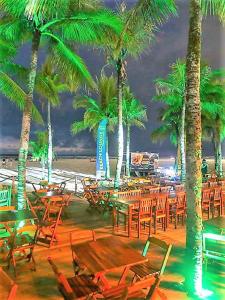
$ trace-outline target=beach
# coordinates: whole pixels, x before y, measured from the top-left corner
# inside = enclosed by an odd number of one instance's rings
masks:
[[[53,161],[53,170],[55,169],[65,171],[69,171],[90,175],[95,175],[96,169],[96,163],[94,158],[93,157],[75,158],[68,158],[64,157]],[[158,163],[159,167],[164,168],[170,168],[174,166],[175,161],[173,157],[170,158],[166,157],[164,158],[160,158]],[[14,161],[10,162],[7,162],[5,166],[1,166],[1,168],[4,168],[12,170],[17,170],[17,161],[12,160]],[[116,167],[116,160],[115,158],[111,158],[110,160],[111,176],[114,176]],[[212,158],[207,158],[208,167],[208,171],[211,172],[214,170],[214,159]],[[28,168],[32,167],[36,167],[40,168],[41,167],[40,162],[27,161],[27,166]],[[223,159],[223,167],[225,170],[225,159]]]

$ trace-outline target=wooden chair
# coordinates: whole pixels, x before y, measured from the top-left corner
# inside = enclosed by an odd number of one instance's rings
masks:
[[[216,210],[218,211],[218,215],[220,216],[222,212],[222,191],[221,187],[218,187],[213,189],[212,198],[212,203],[211,207],[212,213],[212,217],[214,218]]]
[[[124,191],[120,191],[114,194],[116,194],[118,198],[119,199],[125,199],[134,200],[138,200],[141,196],[142,191],[140,189],[130,190],[132,189]]]
[[[36,225],[31,224],[27,224],[22,227],[18,229],[15,229],[14,233],[9,237],[9,251],[7,259],[8,263],[8,267],[9,269],[11,264],[12,264],[14,272],[15,278],[17,274],[16,271],[16,265],[17,261],[27,260],[28,262],[32,261],[33,265],[33,266],[32,270],[36,271],[36,266],[35,261],[33,255],[33,251],[36,243],[36,239],[37,229]],[[18,253],[20,254],[20,255],[17,260],[16,258]]]
[[[0,291],[1,299],[4,300],[13,300],[15,299],[18,286],[15,283],[7,274],[8,273],[4,272],[2,268],[0,266]]]
[[[73,232],[70,232],[70,244],[72,256],[72,260],[73,264],[74,272],[75,275],[79,275],[87,271],[87,270],[86,266],[81,263],[77,257],[75,252],[74,252],[72,247],[73,245],[74,240],[73,237]],[[91,241],[96,241],[96,235],[94,230],[88,230],[87,235],[87,236],[82,234],[83,240],[84,238]]]
[[[156,234],[157,228],[157,222],[158,220],[162,222],[162,227],[165,232],[167,227],[168,208],[168,194],[162,194],[158,193],[157,196],[155,204],[155,206],[153,209],[154,230],[154,234]]]
[[[179,184],[181,185],[175,185],[175,190],[176,194],[178,192],[184,192],[185,190],[185,188],[183,184]]]
[[[174,218],[174,222],[175,230],[177,227],[177,223],[180,217],[181,217],[182,221],[182,225],[184,225],[184,219],[186,215],[186,193],[184,192],[179,192],[177,193],[176,194],[176,200],[172,205],[170,213],[171,213],[172,221]]]
[[[62,198],[58,198],[54,200],[56,201],[48,201],[45,212],[43,218],[41,222],[39,222],[38,227],[37,242],[43,244],[41,245],[46,245],[50,247],[56,242],[58,242],[58,239],[56,234],[57,232],[57,228],[61,220],[61,216],[63,207],[64,207],[64,203]]]
[[[171,186],[164,186],[160,187],[160,192],[163,193],[168,193],[169,195],[171,188]]]
[[[132,266],[130,269],[134,274],[133,280],[154,276],[155,277],[159,277],[163,275],[166,266],[172,247],[172,245],[154,237],[148,237],[148,238],[145,244],[142,254],[145,258],[149,253],[149,261],[148,261],[144,263]],[[161,255],[159,259],[158,255],[158,250],[159,250]],[[157,256],[155,259],[154,256],[155,252],[157,252]],[[162,250],[163,253],[161,253]]]
[[[224,252],[225,246],[225,236],[223,235],[216,234],[212,233],[205,233],[204,231],[203,236],[203,260],[205,265],[206,271],[207,269],[208,260],[210,259],[222,262],[224,263],[225,261],[225,250]]]
[[[202,207],[202,215],[204,215],[204,213],[207,213],[207,217],[209,220],[210,216],[211,208],[210,210],[211,202],[211,191],[208,187],[208,189],[202,189],[202,197],[201,201]]]
[[[209,186],[210,188],[214,188],[218,187],[218,182],[216,181],[209,181]]]
[[[202,189],[208,189],[209,187],[209,182],[203,182],[202,185]]]
[[[141,199],[139,202],[139,206],[137,211],[132,214],[132,221],[135,221],[137,224],[138,234],[138,238],[140,238],[141,232],[141,226],[144,222],[144,230],[147,223],[149,227],[149,236],[151,232],[152,217],[153,201],[155,200],[151,199]]]
[[[151,299],[151,300],[155,299],[155,298],[160,281],[158,278],[151,277],[153,278],[146,278],[142,280],[134,282],[130,284],[121,284],[115,287],[110,288],[105,290],[100,294],[95,295],[94,299],[115,300],[139,299]],[[148,291],[145,290],[148,289]]]
[[[53,271],[56,276],[58,284],[58,288],[63,297],[67,300],[78,299],[86,299],[90,296],[89,300],[95,293],[99,292],[99,287],[91,280],[90,276],[84,275],[77,275],[75,276],[70,278],[66,278],[64,274],[58,270],[57,266],[54,264],[53,260],[49,256],[48,261],[51,266]]]

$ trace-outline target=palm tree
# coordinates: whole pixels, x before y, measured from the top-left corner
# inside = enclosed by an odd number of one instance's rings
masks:
[[[125,85],[127,77],[126,70],[126,60],[129,55],[135,57],[144,51],[152,38],[154,29],[171,15],[176,13],[176,8],[173,0],[168,1],[164,0],[159,1],[155,0],[150,1],[146,0],[138,0],[136,4],[129,10],[126,9],[125,1],[122,2],[119,10],[119,14],[124,26],[121,35],[112,40],[107,49],[107,56],[111,64],[114,65],[117,75],[117,84],[118,118],[118,148],[116,173],[114,182],[115,188],[118,188],[120,184],[120,178],[123,160],[124,145],[123,134],[123,89]]]
[[[202,93],[201,97],[206,99],[211,105],[206,113],[203,114],[202,119],[202,125],[203,129],[204,137],[210,136],[212,140],[214,148],[215,165],[215,169],[218,177],[223,177],[222,150],[222,142],[225,137],[225,91],[224,87],[225,69],[220,69],[218,70],[213,70],[210,75],[210,78],[205,88]]]
[[[48,44],[50,48],[52,61],[60,74],[70,73],[70,78],[71,86],[74,79],[79,76],[80,80],[93,84],[92,78],[83,61],[79,56],[74,53],[69,45],[74,41],[81,43],[104,43],[108,39],[112,38],[115,33],[119,33],[121,28],[120,23],[116,17],[108,11],[98,9],[98,1],[77,0],[77,1],[70,0],[64,1],[46,1],[40,13],[34,10],[35,14],[31,19],[26,17],[28,0],[10,0],[8,1],[0,0],[0,9],[4,14],[1,19],[0,28],[0,36],[4,36],[8,40],[16,40],[22,41],[32,38],[32,49],[30,67],[30,71],[28,79],[28,90],[23,115],[19,154],[18,171],[18,208],[21,209],[25,206],[24,192],[25,194],[26,163],[29,139],[31,119],[31,109],[33,101],[34,88],[37,71],[38,56],[41,40],[44,39]]]
[[[153,143],[160,142],[163,140],[167,139],[169,136],[169,139],[172,144],[172,145],[176,146],[176,155],[175,166],[176,174],[180,176],[181,168],[181,151],[180,142],[181,140],[179,136],[180,134],[180,117],[176,109],[174,111],[167,107],[165,108],[160,109],[159,116],[159,120],[162,124],[151,133],[151,138],[153,142]]]
[[[71,129],[72,133],[76,134],[84,130],[88,129],[96,135],[99,125],[102,120],[107,120],[107,129],[109,132],[112,131],[115,126],[116,120],[115,101],[117,92],[116,85],[116,79],[112,76],[108,77],[102,74],[100,78],[97,82],[97,86],[98,100],[95,100],[87,96],[84,96],[79,99],[75,99],[74,104],[74,109],[82,108],[85,110],[84,115],[82,121],[76,121],[72,124]],[[106,144],[107,172],[106,177],[109,178],[110,176],[110,171],[108,149],[108,140]]]
[[[128,86],[124,88],[123,101],[123,121],[126,128],[126,176],[130,177],[130,148],[131,130],[131,126],[135,126],[141,128],[145,128],[144,123],[147,119],[147,113],[146,108],[140,101],[136,99]]]
[[[188,266],[186,273],[186,284],[189,294],[199,295],[202,291],[202,223],[201,200],[202,174],[201,176],[201,117],[200,94],[200,69],[202,20],[202,15],[206,15],[209,12],[219,16],[220,19],[224,20],[225,14],[225,1],[209,0],[190,0],[190,16],[188,46],[186,66],[186,74],[187,78],[186,87],[186,127],[189,129],[186,133],[186,159],[187,169],[186,184],[187,206],[186,247],[186,266]]]
[[[30,141],[29,144],[29,150],[32,156],[32,159],[38,161],[40,161],[42,168],[42,180],[45,180],[45,167],[47,163],[48,159],[48,132],[46,131],[37,131],[36,134],[36,138],[34,141]]]
[[[162,102],[167,105],[167,110],[164,111],[163,119],[167,122],[174,124],[174,120],[176,120],[177,126],[177,136],[179,140],[178,143],[180,151],[181,165],[181,181],[185,182],[186,171],[185,154],[185,111],[186,75],[186,64],[179,59],[171,67],[171,71],[166,78],[160,78],[155,80],[156,86],[157,95],[154,99]],[[202,64],[200,72],[200,92],[204,91],[205,88],[210,76],[210,68],[206,64]],[[204,107],[209,107],[204,104],[203,110],[204,112]],[[202,99],[206,101],[208,99]]]
[[[47,158],[48,164],[47,162],[48,170],[48,183],[52,183],[52,177],[53,147],[53,138],[52,134],[51,113],[51,106],[55,107],[60,105],[61,104],[61,100],[59,96],[62,92],[65,92],[69,90],[69,89],[68,85],[62,82],[59,76],[55,71],[54,73],[54,68],[49,59],[47,59],[44,65],[40,74],[41,75],[42,75],[51,87],[54,93],[54,97],[52,100],[52,93],[50,96],[49,94],[45,95],[45,97],[48,101],[47,102],[47,121],[48,143],[48,160]],[[73,90],[75,91],[75,81],[74,84]]]

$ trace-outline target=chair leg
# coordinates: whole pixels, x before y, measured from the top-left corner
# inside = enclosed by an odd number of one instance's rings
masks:
[[[174,217],[175,221],[175,229],[177,229],[177,216],[176,212]]]
[[[157,223],[157,219],[158,218],[154,217],[154,234],[156,234],[156,229]]]

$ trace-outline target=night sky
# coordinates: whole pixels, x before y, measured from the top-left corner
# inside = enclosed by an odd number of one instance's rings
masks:
[[[160,144],[152,144],[150,137],[151,131],[159,125],[157,118],[157,110],[160,105],[152,102],[152,98],[155,94],[155,89],[153,81],[158,77],[162,77],[166,76],[169,70],[169,66],[179,58],[185,58],[187,44],[188,22],[188,9],[186,0],[183,1],[179,0],[179,17],[171,18],[156,34],[155,39],[149,47],[148,52],[142,55],[139,60],[129,59],[127,67],[129,84],[136,97],[140,99],[148,108],[148,122],[146,125],[146,130],[132,128],[131,147],[131,151],[145,151],[158,152],[162,156],[175,154],[175,150],[168,140]],[[54,134],[54,145],[57,153],[78,155],[83,154],[95,155],[95,141],[93,135],[87,131],[81,133],[76,136],[72,136],[70,132],[70,127],[73,121],[81,119],[82,114],[82,110],[76,111],[72,110],[72,102],[74,95],[68,94],[62,95],[62,105],[58,108],[52,110],[52,119]],[[0,106],[1,110],[0,127],[0,153],[16,153],[19,143],[19,139],[21,127],[21,114],[15,106],[2,96],[0,94]],[[222,27],[216,19],[211,17],[203,21],[203,41],[202,58],[215,68],[221,67],[222,55],[221,56],[222,38]],[[99,75],[102,67],[105,63],[103,54],[96,50],[85,48],[81,48],[79,52],[87,64],[94,78]],[[25,45],[16,58],[17,62],[26,66],[29,62],[30,56],[30,45]],[[117,133],[110,135],[110,154],[115,156],[116,150],[116,139]],[[210,144],[204,144],[203,150],[206,156],[212,154],[212,149]],[[119,1],[107,0],[107,5],[114,8]],[[43,62],[45,55],[45,51],[41,49],[40,54],[39,65]],[[37,125],[32,124],[32,130],[31,137],[33,138],[35,130],[40,129]],[[46,119],[46,107],[43,107],[43,114]],[[38,97],[35,97],[35,103],[39,103]],[[126,2],[135,2],[135,0]]]

